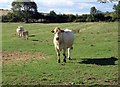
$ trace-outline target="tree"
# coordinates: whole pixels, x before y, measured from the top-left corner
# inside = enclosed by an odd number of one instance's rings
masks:
[[[90,12],[90,16],[88,18],[89,20],[94,21],[95,21],[95,16],[98,11],[97,10],[95,7],[91,7]],[[90,20],[90,18],[91,18],[91,19]]]
[[[52,10],[51,12],[50,10],[49,17],[48,18],[50,22],[54,22],[53,23],[57,21],[57,14]]]
[[[96,13],[95,16],[95,20],[98,21],[104,21],[104,17],[105,18],[103,13],[102,12],[100,13]]]
[[[56,16],[57,14],[52,10],[51,12],[50,10],[50,15],[52,16]]]
[[[76,17],[75,15],[71,14],[67,15],[68,17],[68,22],[72,22],[75,21]]]
[[[25,20],[25,22],[28,22],[29,21],[28,18],[32,18],[33,17],[34,19],[33,14],[34,16],[37,12],[37,7],[36,3],[31,0],[14,0],[12,3],[12,9],[15,14],[17,14],[17,15]]]
[[[94,20],[94,19],[92,15],[88,15],[86,19],[87,22],[93,22]]]
[[[97,13],[97,9],[95,7],[91,7],[90,12],[90,14],[95,15]]]
[[[91,7],[90,12],[90,16],[86,19],[89,21],[104,21],[104,13],[99,10],[98,11],[95,7]]]
[[[115,18],[119,19],[120,21],[120,2],[119,0],[118,4],[113,6],[113,8],[115,11]]]
[[[118,4],[113,6],[113,9],[116,11],[112,13],[112,18],[113,16],[112,20],[120,20],[120,0],[97,0],[100,2],[106,3],[107,2],[111,2],[118,1]],[[110,16],[109,17],[108,15],[109,19],[111,19]]]

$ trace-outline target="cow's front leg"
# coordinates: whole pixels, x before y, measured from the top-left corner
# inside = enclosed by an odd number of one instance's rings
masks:
[[[67,63],[66,62],[66,49],[63,49],[63,55],[64,57],[63,62]]]
[[[18,34],[19,38],[20,36],[20,31]]]
[[[57,58],[59,64],[60,62],[60,50],[56,48],[57,55],[58,59]]]

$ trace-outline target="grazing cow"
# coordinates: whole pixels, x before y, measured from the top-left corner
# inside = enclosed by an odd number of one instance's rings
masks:
[[[21,37],[22,37],[22,33],[24,30],[23,26],[18,26],[18,28],[16,30],[18,36]]]
[[[74,34],[73,34],[72,30],[66,29],[67,30],[62,30],[58,27],[55,28],[55,29],[50,32],[54,33],[54,37],[53,41],[55,48],[55,49],[57,53],[58,59],[58,63],[60,63],[60,51],[63,50],[63,55],[64,57],[63,62],[67,63],[66,62],[66,51],[68,48],[68,57],[70,61],[70,51],[73,47],[74,38]]]
[[[22,33],[23,39],[24,37],[27,41],[28,39],[29,32],[26,30],[25,29]]]

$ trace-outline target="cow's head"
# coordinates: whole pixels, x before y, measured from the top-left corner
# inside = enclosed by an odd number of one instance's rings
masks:
[[[24,30],[23,26],[18,26],[18,27],[22,32]]]
[[[50,32],[54,33],[54,37],[55,37],[57,41],[61,38],[61,36],[64,31],[65,30],[62,30],[58,27],[55,28],[55,29]]]

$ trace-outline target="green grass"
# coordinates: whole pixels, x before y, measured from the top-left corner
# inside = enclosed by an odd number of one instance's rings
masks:
[[[107,65],[85,64],[79,63],[82,62],[84,58],[85,59],[87,58],[92,59],[105,58],[109,58],[113,56],[118,58],[118,26],[117,22],[110,22],[108,23],[104,22],[95,22],[91,23],[62,23],[58,24],[58,23],[54,24],[54,23],[47,24],[33,23],[29,24],[19,23],[3,23],[2,26],[2,50],[5,51],[18,51],[22,52],[26,51],[31,52],[39,52],[43,53],[47,60],[38,60],[31,58],[30,59],[27,63],[21,62],[9,62],[3,63],[2,74],[2,84],[5,85],[9,84],[12,85],[17,85],[21,84],[23,85],[28,84],[26,85],[39,84],[70,84],[91,85],[97,85],[95,84],[103,85],[115,85],[119,82],[117,82],[118,76],[118,61],[115,62],[116,65],[112,65],[108,63]],[[71,61],[67,60],[67,63],[63,63],[62,60],[62,55],[61,58],[61,62],[59,65],[57,62],[56,51],[55,53],[54,46],[52,40],[53,39],[53,35],[50,31],[56,27],[57,25],[61,28],[79,29],[84,31],[75,34],[74,48],[71,55],[72,56],[72,60]],[[16,33],[16,27],[20,25],[21,25],[25,27],[30,33],[30,35],[34,35],[34,37],[29,37],[29,40],[26,41],[26,40],[19,38],[15,35]],[[37,41],[32,41],[34,40],[39,40]]]

